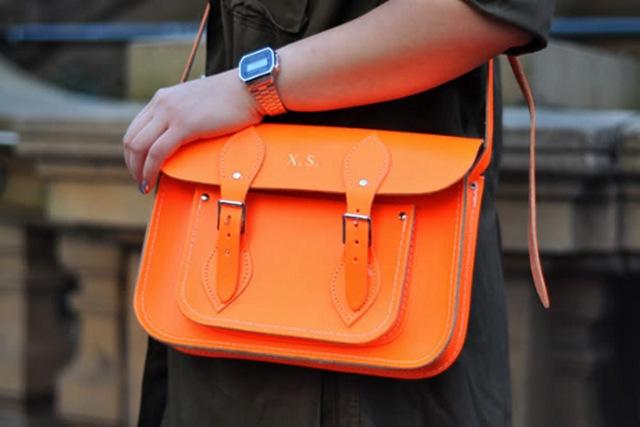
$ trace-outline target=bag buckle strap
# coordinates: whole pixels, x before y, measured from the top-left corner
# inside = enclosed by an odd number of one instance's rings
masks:
[[[344,244],[342,262],[344,266],[345,282],[345,299],[349,308],[355,312],[361,309],[365,304],[370,293],[369,272],[371,258],[372,230],[372,223],[371,214],[373,202],[377,190],[389,171],[390,163],[390,156],[387,148],[380,140],[378,135],[374,133],[353,146],[346,156],[343,165],[343,176],[347,203],[346,212],[342,216],[342,240]],[[358,226],[362,223],[366,223],[367,231]]]
[[[216,244],[216,290],[219,300],[224,304],[228,303],[237,296],[241,277],[243,253],[249,251],[247,243],[242,237],[246,229],[247,211],[245,200],[252,183],[263,163],[265,152],[264,144],[254,127],[250,127],[231,136],[222,148],[220,155],[220,198],[217,205],[217,224],[218,234]]]

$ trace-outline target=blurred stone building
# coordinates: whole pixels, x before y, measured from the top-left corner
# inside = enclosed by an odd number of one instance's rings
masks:
[[[76,0],[0,0],[0,195],[0,426],[115,425],[135,425],[146,338],[131,315],[131,293],[151,200],[140,196],[125,170],[121,150],[121,135],[142,104],[158,87],[175,83],[188,49],[188,33],[201,12],[202,0],[103,0],[88,2]],[[539,105],[539,217],[543,260],[550,285],[552,309],[544,312],[532,292],[526,252],[527,162],[528,118],[508,71],[503,69],[505,143],[500,198],[510,321],[511,359],[515,426],[640,426],[640,311],[636,308],[640,301],[640,142],[640,30],[566,34],[547,50],[523,59]],[[640,17],[640,5],[626,0],[558,0],[558,16]],[[24,27],[25,23],[122,24],[89,41],[87,26],[56,39],[61,27]],[[166,28],[174,37],[135,38],[144,29]],[[193,73],[202,72],[202,57]],[[131,23],[153,25],[126,27]]]

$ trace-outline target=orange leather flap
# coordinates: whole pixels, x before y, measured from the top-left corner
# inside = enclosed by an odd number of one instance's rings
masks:
[[[254,127],[266,148],[264,163],[250,188],[261,190],[285,190],[310,191],[326,193],[344,193],[343,170],[343,159],[354,145],[373,134],[386,146],[390,154],[391,164],[389,172],[377,191],[381,195],[427,194],[446,188],[461,179],[473,165],[482,143],[482,139],[401,132],[346,128],[312,126],[263,124]],[[166,162],[162,169],[165,174],[180,180],[204,184],[219,185],[219,159],[221,148],[230,136],[195,142],[184,146]]]

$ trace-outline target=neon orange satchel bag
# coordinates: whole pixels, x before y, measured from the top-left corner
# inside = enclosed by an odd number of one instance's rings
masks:
[[[163,167],[145,243],[135,295],[135,312],[142,326],[153,337],[184,352],[205,356],[258,360],[398,378],[422,378],[439,374],[453,363],[463,346],[468,323],[476,240],[484,183],[483,174],[491,159],[493,124],[493,62],[489,66],[486,103],[486,135],[484,139],[362,129],[272,124],[262,124],[225,137],[191,143],[181,148]],[[536,286],[545,307],[549,302],[539,266],[535,236],[535,209],[530,210],[530,251]],[[511,61],[532,107],[532,100],[518,64]],[[533,209],[535,185],[532,167],[531,200]]]

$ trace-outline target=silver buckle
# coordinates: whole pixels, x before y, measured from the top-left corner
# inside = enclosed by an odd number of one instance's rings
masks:
[[[217,206],[217,229],[219,229],[220,222],[221,206],[224,205],[235,207],[238,207],[242,209],[241,216],[241,234],[245,232],[246,209],[246,205],[244,202],[240,202],[231,200],[219,199]]]
[[[368,226],[368,245],[371,246],[372,238],[372,227],[371,225],[372,221],[370,216],[366,215],[349,213],[344,213],[342,217],[342,243],[345,244],[346,240],[346,221],[349,220],[362,221],[366,221]]]

